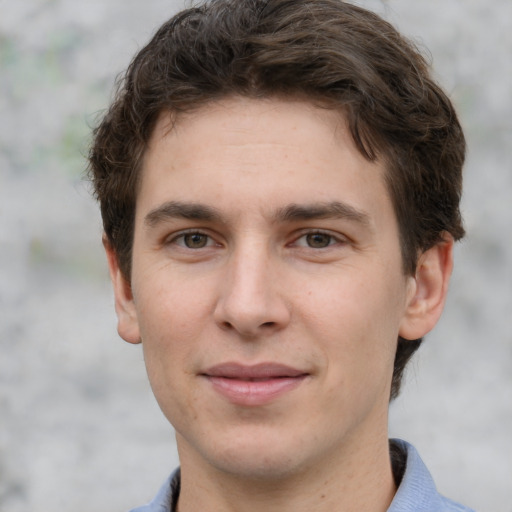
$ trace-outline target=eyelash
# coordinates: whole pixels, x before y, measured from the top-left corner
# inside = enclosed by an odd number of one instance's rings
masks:
[[[318,230],[314,230],[310,231],[304,232],[288,245],[311,249],[325,249],[333,245],[346,243],[346,240],[329,232]],[[179,233],[170,239],[166,240],[165,244],[173,244],[185,249],[194,250],[198,250],[207,248],[216,245],[215,240],[208,234],[198,230],[191,230]],[[204,237],[203,240],[206,239],[204,245],[197,247],[190,247],[186,242],[186,237],[192,237],[194,236]],[[327,244],[323,246],[313,247],[307,239],[315,236],[327,237]],[[306,240],[304,244],[297,243],[302,239]]]
[[[305,245],[299,245],[301,247],[320,250],[321,249],[326,249],[331,246],[338,244],[342,244],[346,242],[346,240],[339,236],[335,235],[331,232],[319,230],[313,230],[302,233],[302,234],[294,240],[293,245],[298,245],[297,242],[302,239],[306,240]],[[328,241],[327,245],[319,247],[313,247],[307,242],[307,238],[317,236],[328,237]]]
[[[177,234],[171,238],[165,241],[166,244],[170,244],[177,245],[185,249],[194,250],[203,249],[210,246],[214,245],[214,239],[208,234],[198,230],[191,230],[189,231],[181,232]],[[197,236],[206,238],[206,242],[204,246],[194,248],[187,245],[185,241],[187,237],[192,237]]]

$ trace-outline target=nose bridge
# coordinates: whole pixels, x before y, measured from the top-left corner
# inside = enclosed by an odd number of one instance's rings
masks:
[[[264,240],[250,240],[242,241],[234,248],[227,264],[224,282],[222,283],[216,310],[217,321],[224,327],[232,328],[244,335],[252,336],[258,334],[261,330],[278,329],[287,323],[289,312],[281,292],[278,275],[276,271],[277,257],[272,254],[268,245]]]

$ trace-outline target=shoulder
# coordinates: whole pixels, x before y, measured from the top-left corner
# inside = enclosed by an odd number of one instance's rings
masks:
[[[443,503],[444,508],[441,510],[448,512],[475,512],[474,510],[462,505],[442,496],[441,496]]]
[[[397,492],[387,512],[474,512],[473,510],[449,499],[438,493],[431,475],[414,447],[405,441],[394,439],[389,442],[395,451],[400,451],[405,462],[403,472]],[[130,512],[175,512],[180,489],[180,471],[178,468],[165,482],[153,500],[146,505],[131,510]]]
[[[164,483],[153,500],[147,504],[130,510],[129,512],[175,512],[177,502],[180,490],[180,470],[179,468],[174,471]]]
[[[389,442],[393,445],[393,448],[402,452],[405,460],[405,468],[396,494],[387,512],[474,512],[473,510],[446,498],[438,493],[431,475],[414,447],[405,441],[394,439]]]

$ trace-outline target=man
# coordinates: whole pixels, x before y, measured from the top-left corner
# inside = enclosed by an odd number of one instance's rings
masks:
[[[170,477],[153,502],[137,511],[429,511],[469,510],[440,496],[414,448],[403,441],[387,441],[388,402],[398,394],[404,366],[442,312],[452,267],[452,244],[464,235],[459,209],[465,141],[452,104],[430,77],[424,59],[390,25],[372,13],[340,0],[216,0],[178,14],[164,25],[132,61],[110,109],[97,129],[90,155],[90,170],[104,221],[104,241],[115,293],[119,335],[130,343],[141,343],[152,388],[164,414],[175,428],[181,468]]]

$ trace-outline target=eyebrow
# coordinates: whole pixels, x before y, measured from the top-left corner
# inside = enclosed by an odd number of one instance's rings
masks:
[[[278,210],[275,216],[277,220],[284,221],[298,221],[333,218],[340,219],[346,219],[367,226],[371,224],[369,214],[346,203],[337,201],[331,201],[333,202],[306,204],[307,205],[292,204]]]
[[[168,201],[152,210],[145,216],[144,223],[149,227],[154,227],[160,223],[167,220],[180,218],[183,219],[203,221],[220,221],[222,216],[219,211],[215,208],[199,203],[188,203],[176,201]]]
[[[331,201],[332,202],[306,204],[302,205],[296,204],[291,204],[277,210],[273,216],[274,221],[285,222],[293,222],[328,218],[345,219],[367,226],[371,224],[369,215],[365,212],[343,202]],[[182,219],[212,222],[223,222],[223,217],[218,209],[204,204],[175,201],[168,201],[150,211],[145,217],[144,222],[149,228],[171,219]]]

